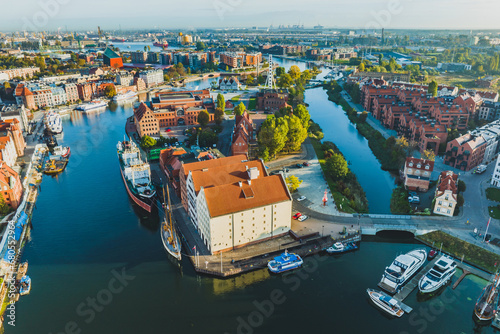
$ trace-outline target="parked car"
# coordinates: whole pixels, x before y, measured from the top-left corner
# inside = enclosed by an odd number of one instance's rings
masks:
[[[301,196],[296,200],[298,201],[302,201],[306,199],[306,197],[305,196]]]
[[[286,174],[287,172],[288,174],[289,170],[288,168],[284,168],[283,170]]]
[[[420,203],[420,199],[419,196],[409,196],[408,199],[409,202],[413,204],[418,204]]]
[[[303,165],[304,166],[308,167],[309,165],[310,167],[310,163],[306,162],[304,162]]]
[[[474,172],[474,173],[479,174],[480,174],[486,171],[487,167],[486,165],[479,165]]]
[[[166,128],[166,132],[171,132],[172,131],[171,128]]]
[[[301,222],[309,218],[308,217],[307,215],[303,215],[299,217],[298,220],[299,221]]]
[[[412,191],[407,192],[409,193],[409,195],[413,197],[414,196],[418,196],[416,192]]]
[[[297,166],[295,167],[299,168],[303,168],[303,165],[299,163],[295,165]]]
[[[297,212],[293,217],[293,219],[297,220],[297,219],[301,217],[303,215],[299,212]]]

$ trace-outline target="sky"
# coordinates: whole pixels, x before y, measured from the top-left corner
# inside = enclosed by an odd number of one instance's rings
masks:
[[[300,0],[175,0],[22,0],[18,1],[0,0],[0,31],[11,31],[18,30],[41,31],[58,29],[79,30],[95,30],[98,25],[104,30],[112,30],[132,28],[188,29],[207,28],[249,27],[257,26],[261,27],[300,24],[307,26],[321,25],[336,28],[377,28],[395,29],[399,28],[424,29],[500,29],[500,21],[498,17],[500,6],[500,0]]]

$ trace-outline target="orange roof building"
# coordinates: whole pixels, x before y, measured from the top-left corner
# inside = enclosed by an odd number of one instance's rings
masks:
[[[208,250],[213,254],[241,247],[246,245],[286,234],[291,228],[290,220],[292,199],[282,175],[268,176],[266,169],[262,160],[247,161],[245,155],[238,155],[229,157],[198,162],[182,165],[179,175],[181,187],[181,197],[184,206]]]
[[[450,171],[443,171],[440,175],[437,186],[435,196],[434,213],[437,214],[452,217],[454,213],[457,204],[458,188],[458,175]]]
[[[14,210],[18,207],[21,202],[23,191],[21,182],[18,174],[10,167],[3,161],[0,161],[0,191],[4,201],[7,206]]]

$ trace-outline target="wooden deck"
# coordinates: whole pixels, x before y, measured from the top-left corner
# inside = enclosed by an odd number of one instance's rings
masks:
[[[435,263],[439,257],[437,255],[436,258],[435,258],[429,262],[417,272],[409,282],[405,284],[401,290],[394,296],[394,298],[400,301],[402,301],[407,298],[410,293],[416,288],[418,287],[418,283],[422,276],[426,274],[432,267]]]

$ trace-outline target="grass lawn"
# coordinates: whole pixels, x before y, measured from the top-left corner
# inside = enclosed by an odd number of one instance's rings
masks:
[[[235,96],[233,97],[232,97],[230,101],[234,102],[238,102],[240,98],[240,96]]]
[[[486,192],[487,199],[494,201],[500,202],[500,189],[496,188],[488,188],[487,187]]]
[[[498,206],[489,206],[488,209],[490,210],[488,210],[490,217],[491,217],[495,219],[500,219],[500,205]]]
[[[233,110],[225,110],[225,114],[228,115],[232,115],[233,114]]]
[[[443,246],[443,251],[452,255],[460,260],[464,254],[464,260],[480,267],[490,272],[494,272],[498,269],[495,265],[495,263],[500,263],[500,256],[475,245],[466,242],[441,231],[436,231],[416,237],[417,239],[422,240],[429,244],[434,243],[434,247],[439,248],[442,242]]]
[[[255,110],[257,106],[257,103],[256,98],[250,98],[249,101],[248,110]]]
[[[436,80],[440,84],[451,86],[461,85],[465,88],[469,88],[473,89],[484,90],[484,88],[478,87],[476,86],[475,81],[478,76],[470,74],[448,73],[443,73],[436,76],[429,76],[429,80]]]

